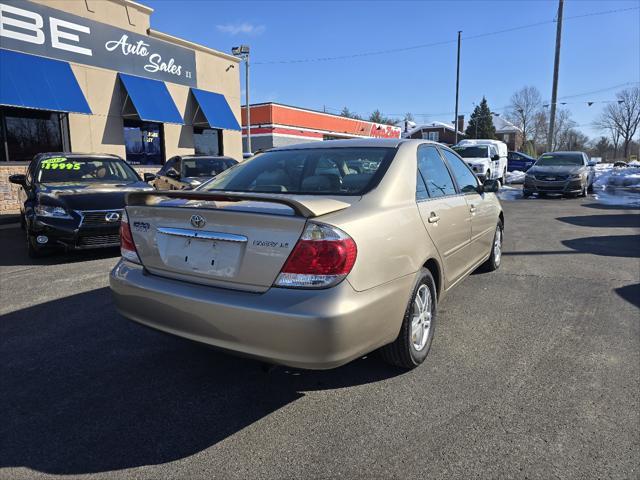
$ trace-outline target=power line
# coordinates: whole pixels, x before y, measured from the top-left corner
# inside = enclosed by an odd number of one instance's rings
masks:
[[[449,44],[454,44],[458,40],[446,40],[403,47],[345,55],[331,56],[301,59],[279,60],[256,62],[252,62],[255,65],[292,64],[333,61],[337,60],[358,58],[381,55],[403,52]],[[540,26],[555,23],[554,19],[509,28],[462,37],[465,40],[482,38]],[[569,20],[595,16],[599,16],[628,11],[639,10],[640,7],[632,7],[628,8],[601,11],[567,17],[563,20]]]

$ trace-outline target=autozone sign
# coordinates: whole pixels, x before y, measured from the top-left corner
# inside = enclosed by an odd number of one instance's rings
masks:
[[[191,50],[174,45],[169,43],[64,12],[38,4],[22,0],[2,0],[0,4],[0,48],[78,63],[96,66],[131,74],[192,86],[196,86],[196,68],[195,53]]]

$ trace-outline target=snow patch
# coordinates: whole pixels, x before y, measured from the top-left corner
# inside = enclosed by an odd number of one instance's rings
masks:
[[[525,173],[525,172],[517,170],[513,170],[515,171],[507,172],[506,181],[506,183],[513,184],[515,184],[524,183]]]

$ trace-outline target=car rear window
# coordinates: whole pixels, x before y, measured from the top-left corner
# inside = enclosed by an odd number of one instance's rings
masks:
[[[361,195],[372,189],[379,182],[396,152],[396,148],[365,147],[361,148],[312,148],[269,151],[247,160],[220,174],[211,181],[201,186],[197,190],[245,192],[276,192],[315,195]]]
[[[211,157],[203,157],[199,158],[183,158],[182,163],[182,176],[187,177],[210,177],[216,175],[237,163],[236,160]]]
[[[35,176],[37,182],[46,183],[87,182],[104,183],[135,182],[140,180],[134,170],[125,162],[121,159],[115,158],[84,157],[76,156],[57,156],[41,159],[38,163]]]
[[[470,146],[468,147],[453,147],[454,151],[463,158],[486,158],[488,155],[488,146]]]

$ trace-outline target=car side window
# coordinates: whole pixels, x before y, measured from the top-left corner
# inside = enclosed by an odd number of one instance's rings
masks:
[[[159,174],[164,175],[169,171],[173,171],[177,173],[178,171],[178,163],[179,157],[173,157],[168,160],[160,171]]]
[[[424,180],[419,170],[417,170],[416,183],[416,201],[425,200],[429,198],[429,194]]]
[[[441,149],[441,151],[453,173],[454,176],[462,193],[477,193],[478,183],[477,178],[465,163],[454,153],[446,149]]]
[[[436,198],[451,195],[455,195],[457,192],[449,171],[443,161],[435,147],[426,145],[423,145],[418,148],[418,166],[419,172],[424,180],[428,193],[431,198]]]

